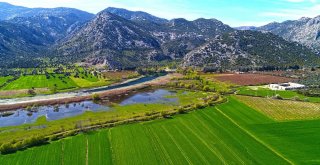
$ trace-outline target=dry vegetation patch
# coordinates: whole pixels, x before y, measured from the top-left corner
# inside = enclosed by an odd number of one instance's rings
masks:
[[[238,100],[239,100],[246,104],[252,108],[274,119],[279,121],[294,120],[315,119],[316,119],[320,118],[320,104],[318,103],[303,102],[299,101],[284,100],[280,100],[264,98],[256,97],[240,96],[236,96]]]
[[[133,71],[110,71],[106,72],[103,72],[102,74],[104,78],[112,80],[119,79],[119,80],[124,79],[128,79],[133,78],[139,76],[139,74],[137,72]]]
[[[18,90],[14,90],[0,91],[0,96],[1,100],[3,98],[12,98],[16,96],[28,96],[30,95],[29,90],[30,89],[22,89]],[[50,89],[46,88],[36,88],[32,91],[34,91],[34,93],[49,93],[50,91]]]

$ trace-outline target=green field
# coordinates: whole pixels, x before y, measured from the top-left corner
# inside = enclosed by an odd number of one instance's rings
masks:
[[[272,97],[278,95],[285,99],[291,99],[298,98],[301,100],[303,100],[313,102],[320,102],[320,97],[307,97],[303,95],[299,94],[295,91],[279,91],[271,90],[267,88],[258,86],[246,86],[238,88],[238,90],[237,94],[240,95],[252,96],[261,97]]]
[[[213,93],[195,92],[191,92],[177,91],[176,96],[178,99],[178,103],[164,104],[135,104],[123,106],[114,104],[109,111],[102,111],[96,112],[88,111],[80,115],[72,117],[60,119],[60,120],[47,121],[45,116],[38,118],[35,123],[21,125],[17,126],[7,127],[0,127],[0,145],[3,143],[15,143],[18,141],[24,141],[32,137],[43,136],[48,136],[57,133],[75,129],[75,125],[80,122],[84,126],[100,125],[100,124],[116,120],[121,121],[132,118],[137,117],[150,117],[150,114],[155,113],[165,112],[172,111],[181,107],[182,106],[192,106],[195,104],[203,104],[203,98],[206,98],[210,95],[214,95]],[[47,126],[43,129],[36,129],[39,127],[43,126],[43,125]]]
[[[95,75],[92,72],[88,71],[85,72],[83,68],[78,68],[77,73],[73,73],[67,77],[65,74],[58,74],[52,73],[55,68],[47,68],[46,71],[48,72],[47,76],[44,74],[33,75],[29,75],[21,76],[15,80],[5,85],[4,85],[9,79],[13,78],[12,76],[0,77],[0,86],[3,86],[0,90],[7,91],[14,91],[18,97],[19,95],[23,96],[27,95],[24,93],[22,94],[17,91],[20,90],[26,90],[34,88],[41,89],[48,89],[55,92],[60,92],[73,90],[81,88],[86,88],[104,86],[108,85],[125,80],[126,79],[134,78],[139,76],[139,74],[135,72],[107,72],[100,75],[93,76]],[[26,73],[31,73],[33,69],[31,68],[25,70]],[[39,94],[48,94],[48,92],[42,93]],[[64,70],[72,72],[66,69]]]
[[[0,160],[1,164],[41,164],[291,164],[318,164],[320,161],[318,146],[320,145],[320,120],[284,122],[279,122],[267,117],[255,110],[238,101],[234,98],[230,97],[229,102],[216,107],[210,107],[187,114],[175,116],[173,119],[160,120],[135,124],[120,126],[112,128],[80,135],[57,141],[47,145],[32,148],[12,154],[0,156]]]
[[[7,76],[5,77],[0,77],[0,86],[4,85],[7,81],[13,78],[12,76]]]
[[[47,79],[45,75],[34,75],[22,76],[20,77],[16,80],[3,87],[2,90],[17,90],[22,89],[41,88],[52,88],[56,85],[58,90],[68,89],[77,87],[77,85],[69,78],[65,77],[62,75],[56,74],[55,77],[51,76],[50,79]],[[64,77],[61,79],[59,79],[59,76]]]
[[[103,86],[109,85],[113,83],[113,81],[109,81],[101,79],[95,78],[85,78],[87,79],[79,78],[71,77],[71,78],[77,85],[78,86],[82,88],[94,87]]]
[[[51,163],[56,164],[84,164],[88,161],[89,165],[97,163],[103,164],[103,161],[111,161],[115,164],[218,164],[222,163],[239,164],[259,164],[267,161],[276,164],[286,163],[287,162],[262,144],[240,129],[230,121],[212,108],[207,108],[206,110],[200,111],[187,115],[182,115],[170,120],[163,120],[140,124],[136,124],[118,127],[85,135],[82,135],[52,143],[53,144],[33,148],[13,154],[0,157],[5,164],[14,164],[18,161],[28,164],[32,164],[36,162],[40,164],[44,164],[48,161],[41,156],[37,156],[32,159],[28,159],[29,155],[40,155],[36,153],[46,151],[51,158]],[[90,136],[101,136],[99,137],[94,137],[101,146],[94,149],[89,149],[91,140]],[[61,153],[66,153],[69,159],[65,160],[61,157]],[[99,153],[102,146],[102,153],[106,153],[102,158]],[[86,150],[90,156],[86,161]],[[70,163],[70,158],[76,158]],[[57,146],[61,146],[57,153]],[[92,163],[88,160],[97,160]],[[74,145],[65,145],[70,143]]]
[[[239,96],[237,96],[237,99],[242,101],[244,103],[258,111],[276,120],[282,121],[293,120],[302,120],[319,119],[320,117],[320,103],[315,103],[299,101],[283,100],[274,99],[257,97]]]

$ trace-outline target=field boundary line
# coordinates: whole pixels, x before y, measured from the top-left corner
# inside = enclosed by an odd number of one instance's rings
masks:
[[[86,137],[86,165],[88,165],[89,153],[89,143],[87,135]]]
[[[146,128],[146,129],[150,134],[150,135],[155,137],[155,141],[158,142],[153,144],[155,145],[158,144],[160,148],[160,151],[162,151],[164,155],[167,159],[169,161],[169,165],[170,164],[174,165],[173,161],[172,161],[170,156],[163,145],[162,144],[160,139],[159,136],[150,129],[149,126],[144,127]],[[151,137],[151,141],[154,141],[152,138]]]
[[[211,146],[210,148],[210,145],[197,134],[187,125],[186,124],[183,120],[182,122],[180,118],[180,122],[190,131],[191,131],[191,133],[197,137],[211,152],[222,162],[224,163],[222,164],[227,164],[223,157],[220,153],[218,154],[214,149],[213,150]],[[191,122],[190,124],[192,124]]]
[[[111,128],[109,129],[108,130],[108,139],[110,143],[110,147],[111,157],[112,164],[114,164],[116,162],[116,158],[115,158],[112,144],[112,139],[111,130],[113,128]]]
[[[194,116],[197,121],[204,127],[208,130],[208,132],[218,140],[238,161],[242,163],[240,164],[245,164],[243,160],[233,151],[230,148],[222,139],[212,132],[212,131],[204,122],[203,124],[203,120],[202,122],[200,118],[199,120],[199,117],[195,115],[196,116]],[[205,113],[201,113],[208,117],[208,119],[216,123],[210,116]]]
[[[61,155],[62,153],[61,160],[61,164],[64,165],[65,164],[64,161],[64,142],[62,142],[61,145]]]
[[[206,158],[201,154],[201,150],[200,152],[199,149],[195,146],[194,145],[188,138],[185,134],[184,132],[183,134],[183,130],[182,132],[175,124],[174,128],[178,130],[178,131],[191,146],[193,149],[197,151],[197,155],[199,155],[202,160],[207,163],[210,164]]]
[[[216,110],[229,120],[243,131],[258,142],[270,150],[278,156],[284,160],[288,163],[291,164],[295,164],[292,161],[285,157],[277,151],[267,144],[261,140],[257,138],[257,137],[247,130],[242,127],[235,121],[224,113],[217,107],[215,107]]]
[[[184,151],[174,138],[168,131],[164,126],[161,126],[162,128],[167,134],[178,148],[187,161],[190,165],[193,164],[190,159],[186,154]]]

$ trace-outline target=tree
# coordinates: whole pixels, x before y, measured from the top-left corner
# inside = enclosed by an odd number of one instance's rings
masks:
[[[33,96],[37,94],[36,93],[33,87],[32,89],[30,89],[28,90],[28,94]]]
[[[54,84],[53,88],[52,89],[52,93],[57,93],[58,89],[57,88],[57,84]]]

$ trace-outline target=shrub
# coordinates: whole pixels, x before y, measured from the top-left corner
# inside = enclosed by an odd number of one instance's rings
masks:
[[[96,102],[101,100],[100,96],[97,94],[93,94],[92,97],[93,101]]]
[[[306,102],[310,102],[309,98],[304,98],[305,103]]]
[[[184,114],[188,111],[187,110],[183,108],[179,108],[181,109],[178,109],[178,113],[180,114]]]
[[[274,99],[283,100],[283,98],[278,94],[272,97]]]
[[[162,111],[161,114],[162,117],[165,118],[171,118],[171,116],[168,112]]]
[[[34,89],[29,89],[27,92],[28,94],[33,96],[37,94],[36,93]]]
[[[294,101],[301,101],[301,99],[297,96],[296,96],[291,99]]]
[[[192,107],[195,109],[201,109],[205,106],[200,104],[196,104]]]
[[[203,87],[203,91],[209,91],[210,89],[210,87],[206,85],[206,86]]]

